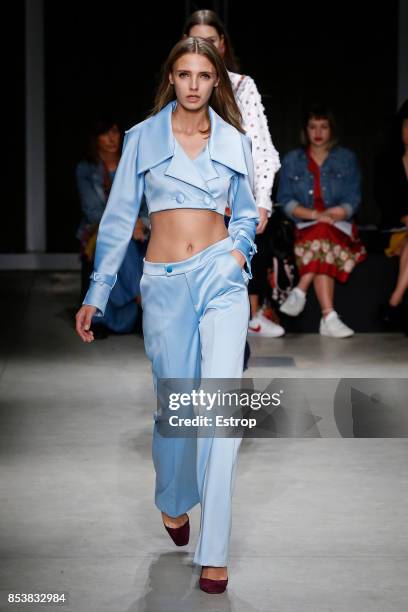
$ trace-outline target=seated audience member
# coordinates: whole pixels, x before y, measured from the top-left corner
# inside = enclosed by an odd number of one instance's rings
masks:
[[[383,321],[391,326],[402,327],[408,334],[408,319],[407,312],[402,309],[402,301],[408,286],[408,99],[401,107],[395,118],[390,140],[386,151],[378,158],[375,170],[375,194],[382,216],[382,227],[389,231],[390,241],[384,253],[389,257],[399,257],[399,271],[396,285],[387,303],[382,306],[381,312]]]
[[[356,264],[366,258],[366,250],[358,237],[357,226],[351,221],[361,201],[360,172],[355,153],[337,145],[334,117],[328,109],[317,107],[309,110],[304,116],[301,135],[302,147],[287,153],[282,163],[277,200],[283,207],[285,214],[296,223],[295,244],[295,255],[300,279],[298,284],[290,293],[279,309],[284,313],[295,317],[304,309],[308,288],[313,284],[322,312],[319,331],[322,335],[340,338],[352,336],[355,332],[342,322],[333,306],[334,300],[335,281],[345,282]]]

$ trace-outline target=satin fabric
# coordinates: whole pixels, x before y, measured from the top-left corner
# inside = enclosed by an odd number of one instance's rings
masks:
[[[125,257],[118,272],[118,278],[111,292],[103,317],[93,317],[93,322],[104,325],[116,333],[129,333],[133,331],[136,323],[138,312],[136,298],[140,293],[140,281],[143,271],[143,257],[146,251],[147,246],[145,242],[131,240],[128,247]]]
[[[139,241],[130,240],[123,260],[117,274],[117,280],[109,297],[103,317],[93,317],[93,323],[105,325],[108,329],[117,333],[127,333],[133,331],[136,321],[138,312],[136,298],[139,294],[139,285],[142,274],[143,258],[146,251],[146,244]],[[101,220],[106,204],[106,198],[104,188],[104,171],[102,162],[96,165],[83,160],[76,167],[76,181],[81,204],[82,216],[81,222],[76,235],[80,241],[84,241],[85,235],[90,233]],[[89,285],[89,275],[92,271],[93,262],[88,262],[88,258],[82,257],[83,277],[82,286],[85,294]]]
[[[143,275],[140,283],[143,312],[143,330],[146,353],[151,363],[155,391],[160,378],[241,378],[249,314],[249,303],[246,278],[238,262],[232,254],[233,240],[227,237],[189,258],[179,262],[156,263],[145,261]],[[235,478],[237,457],[241,439],[215,437],[175,438],[165,437],[158,432],[156,412],[154,418],[152,454],[156,473],[155,502],[158,508],[173,517],[183,514],[200,502],[201,506],[200,532],[193,561],[198,565],[227,566],[232,521],[231,500]]]
[[[94,305],[97,309],[96,316],[102,316],[133,231],[143,196],[150,214],[155,211],[178,208],[196,208],[210,210],[224,215],[226,205],[230,206],[232,213],[228,229],[234,245],[245,257],[247,274],[251,278],[251,258],[257,250],[254,240],[259,216],[253,193],[253,167],[250,139],[222,119],[213,109],[209,108],[211,131],[208,143],[208,156],[200,173],[188,158],[175,154],[176,142],[172,131],[171,116],[177,103],[173,100],[158,113],[126,131],[123,151],[110,194],[99,228],[95,257],[95,264],[89,289],[82,303]]]

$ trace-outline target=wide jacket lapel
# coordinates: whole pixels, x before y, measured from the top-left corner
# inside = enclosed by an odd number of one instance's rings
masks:
[[[210,155],[205,154],[200,157],[199,164],[199,170],[202,176],[206,182],[219,178],[219,175],[211,158]],[[209,142],[208,145],[209,148]]]
[[[211,159],[220,163],[234,170],[239,173],[247,175],[248,174],[243,147],[241,135],[238,130],[226,122],[209,106],[209,111],[211,123],[211,135],[209,145],[209,151]]]
[[[190,159],[179,143],[175,142],[175,152],[164,174],[172,177],[194,186],[204,191],[209,192],[209,188],[206,182],[207,178],[205,175],[200,173],[195,162]]]
[[[144,123],[140,134],[137,159],[137,172],[142,173],[159,164],[173,156],[174,152],[174,139],[171,127],[171,115],[173,108],[174,102],[170,102],[158,113],[147,119]]]
[[[209,188],[206,182],[218,178],[218,174],[211,161],[215,161],[243,174],[248,174],[240,133],[223,119],[209,106],[209,112],[211,127],[211,132],[208,145],[210,160],[200,160],[201,174],[179,144],[179,152],[175,155],[176,143],[171,126],[171,115],[176,105],[176,101],[171,101],[158,113],[147,120],[144,124],[140,136],[137,160],[137,173],[144,172],[168,159],[170,160],[165,174],[209,192]]]

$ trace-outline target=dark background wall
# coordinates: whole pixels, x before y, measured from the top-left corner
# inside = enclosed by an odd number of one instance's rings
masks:
[[[250,10],[243,11],[236,2],[197,3],[180,0],[169,3],[105,3],[93,1],[63,3],[45,0],[46,157],[47,167],[47,250],[53,252],[76,252],[75,232],[80,215],[74,180],[75,163],[82,157],[86,127],[94,114],[105,110],[116,112],[124,129],[143,119],[151,107],[159,70],[171,47],[179,38],[186,13],[199,8],[216,8],[227,21],[232,41],[241,62],[242,71],[254,78],[262,94],[274,143],[282,155],[298,144],[299,119],[302,109],[313,100],[327,101],[335,110],[341,129],[341,143],[355,150],[361,163],[364,177],[364,197],[358,221],[362,223],[376,223],[378,216],[372,194],[372,178],[373,158],[380,149],[389,123],[397,104],[397,56],[398,4],[396,0],[380,5],[344,1],[334,4],[318,1],[312,3],[253,3]],[[22,80],[17,78],[15,89],[16,98],[10,121],[19,153],[14,154],[18,168],[13,174],[17,179],[9,196],[15,210],[12,226],[16,230],[10,233],[10,224],[0,229],[3,250],[21,250],[24,224],[24,159],[21,116],[23,105]],[[9,71],[18,76],[23,68],[21,52],[23,28],[19,27],[21,37],[15,40],[13,59],[17,66]],[[17,0],[15,18],[18,26],[22,19],[22,2]]]
[[[310,3],[274,3],[274,10],[270,19],[260,20],[254,12],[248,11],[243,21],[238,12],[231,11],[229,23],[236,48],[242,60],[242,69],[254,77],[262,92],[273,139],[281,155],[298,145],[299,122],[303,109],[316,100],[328,103],[334,111],[340,127],[340,143],[356,151],[363,170],[363,199],[358,218],[359,223],[376,223],[378,216],[372,192],[373,174],[373,159],[383,145],[389,123],[397,106],[398,4],[392,1],[382,5],[346,0],[339,3],[316,2]]]
[[[0,252],[24,252],[25,246],[25,101],[24,12],[24,0],[17,0],[8,6],[6,15],[3,21],[3,28],[13,34],[8,38],[4,32],[0,38],[0,50],[2,61],[1,71],[3,116],[2,129],[3,158],[2,171],[2,216],[0,226]]]

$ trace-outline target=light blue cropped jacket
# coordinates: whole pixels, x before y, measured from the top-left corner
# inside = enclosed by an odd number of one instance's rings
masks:
[[[211,134],[207,145],[209,154],[201,172],[187,156],[175,155],[176,143],[172,130],[171,115],[177,101],[172,101],[158,113],[129,129],[125,134],[122,156],[117,169],[106,207],[99,226],[96,247],[94,269],[90,277],[90,286],[82,304],[94,305],[97,309],[96,316],[102,316],[132,235],[143,197],[146,202],[149,214],[159,210],[191,208],[212,210],[224,216],[225,209],[228,204],[232,211],[228,231],[233,240],[233,248],[238,250],[245,256],[248,276],[252,278],[250,262],[257,249],[254,239],[259,216],[253,193],[253,166],[250,138],[226,122],[210,107]]]

